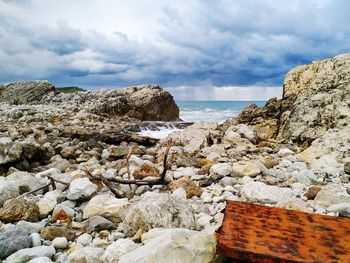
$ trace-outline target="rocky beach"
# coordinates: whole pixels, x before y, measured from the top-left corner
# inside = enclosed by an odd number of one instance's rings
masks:
[[[221,225],[227,200],[248,202],[325,215],[350,217],[350,53],[296,67],[287,73],[284,80],[282,100],[271,98],[263,108],[249,104],[239,115],[220,124],[207,122],[185,123],[179,119],[179,109],[170,93],[156,85],[146,85],[115,90],[81,91],[67,94],[61,93],[48,81],[26,81],[0,85],[0,262],[9,263],[65,263],[137,263],[214,262],[216,257],[215,232]],[[162,140],[138,134],[144,128],[155,130],[169,122],[178,129]]]

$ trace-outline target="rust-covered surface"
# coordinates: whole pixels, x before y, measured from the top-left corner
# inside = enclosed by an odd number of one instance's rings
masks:
[[[240,260],[263,263],[270,262],[350,262],[350,219],[297,212],[295,211],[240,202],[231,201],[227,203],[223,224],[218,233],[217,254]]]

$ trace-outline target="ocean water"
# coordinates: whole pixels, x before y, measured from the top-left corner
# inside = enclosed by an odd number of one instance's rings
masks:
[[[175,101],[179,107],[180,111],[180,117],[183,121],[190,122],[197,122],[204,121],[211,122],[222,123],[226,120],[238,115],[246,106],[253,103],[260,107],[265,105],[266,101]],[[142,130],[138,135],[162,139],[166,137],[171,133],[180,129],[174,127],[170,122],[168,125],[160,128],[156,131],[147,129]]]
[[[192,122],[203,121],[207,121],[221,123],[228,119],[238,115],[247,105],[252,104],[256,104],[259,108],[265,105],[266,101],[176,101],[176,102],[180,109],[180,118],[185,121]]]

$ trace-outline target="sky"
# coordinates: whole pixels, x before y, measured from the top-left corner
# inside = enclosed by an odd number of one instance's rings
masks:
[[[296,66],[350,51],[350,1],[346,0],[181,0],[174,1],[156,0],[136,0],[132,1],[116,0],[0,0],[0,84],[19,80],[46,79],[58,86],[77,86],[88,89],[115,88],[152,83],[160,85],[168,90],[179,100],[265,100],[271,97],[281,97],[284,75],[291,69]]]

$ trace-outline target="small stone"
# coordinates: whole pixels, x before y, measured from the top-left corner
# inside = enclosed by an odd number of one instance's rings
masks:
[[[66,240],[73,241],[75,238],[75,232],[71,230],[66,227],[54,226],[50,226],[43,228],[41,231],[41,236],[43,239],[52,241],[53,240],[57,237],[64,237],[68,239]]]
[[[75,251],[70,254],[69,255],[67,259],[67,263],[103,263],[102,258],[105,249],[93,247],[84,247],[80,249]]]
[[[69,191],[67,195],[67,198],[71,200],[81,200],[88,199],[96,192],[97,188],[96,184],[91,183],[89,179],[87,178],[77,178],[79,179],[75,179],[70,183],[69,190]]]
[[[75,211],[74,213],[74,209],[68,207],[61,204],[58,204],[53,211],[51,220],[52,222],[56,222],[58,220],[62,221],[71,222],[73,218]]]
[[[201,187],[200,187],[188,177],[184,177],[177,180],[171,182],[167,185],[166,189],[170,191],[170,192],[174,192],[175,190],[179,188],[183,188],[185,190],[187,198],[191,198],[194,196],[201,196],[201,195],[203,191]]]
[[[85,233],[83,234],[77,238],[76,242],[79,244],[80,244],[84,246],[88,246],[92,241],[92,236],[89,234]]]
[[[321,189],[321,187],[319,186],[311,186],[307,191],[305,194],[305,197],[309,200],[314,200],[316,196]]]
[[[110,232],[106,230],[103,230],[99,232],[99,236],[102,238],[107,238],[110,234]]]
[[[57,192],[53,191],[45,194],[44,197],[37,202],[38,208],[39,206],[40,215],[44,217],[45,216],[46,216],[54,209],[57,204],[57,200],[58,196]]]
[[[287,148],[283,148],[279,150],[277,154],[281,157],[290,156],[288,155],[293,155],[294,153],[294,152]]]
[[[121,222],[124,216],[125,211],[129,204],[128,199],[124,198],[118,199],[113,196],[109,194],[104,194],[102,195],[98,195],[92,198],[88,203],[84,209],[83,217],[88,218],[94,216],[102,216],[116,223]]]
[[[251,162],[248,162],[244,164],[236,163],[232,165],[232,174],[235,176],[243,177],[245,176],[254,177],[261,173],[261,171],[260,167],[255,164]]]
[[[112,230],[116,229],[116,227],[114,223],[107,219],[103,217],[99,216],[92,216],[92,217],[88,219],[83,222],[84,228],[88,233],[101,231],[102,230]]]
[[[53,246],[57,249],[63,249],[67,247],[68,242],[66,238],[64,237],[57,237],[52,240],[52,246]]]

